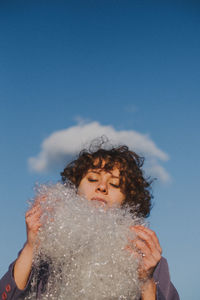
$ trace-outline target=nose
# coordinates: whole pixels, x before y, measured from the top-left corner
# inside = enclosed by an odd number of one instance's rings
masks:
[[[98,184],[96,189],[98,189],[96,190],[105,194],[107,194],[108,191],[106,182],[100,181],[99,184]]]

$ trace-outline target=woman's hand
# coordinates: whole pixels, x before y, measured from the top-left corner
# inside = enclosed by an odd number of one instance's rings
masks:
[[[141,257],[139,267],[139,277],[143,280],[145,280],[151,278],[156,267],[161,258],[162,250],[158,239],[154,231],[143,226],[135,226],[131,228],[133,229],[136,234],[136,238],[133,242],[137,252],[140,256]]]
[[[38,232],[40,227],[41,227],[40,219],[42,211],[41,212],[41,207],[40,203],[41,201],[45,201],[45,197],[41,197],[43,198],[37,198],[35,201],[35,202],[32,207],[27,211],[25,219],[26,219],[27,238],[27,242],[26,243],[29,247],[34,248],[34,246],[36,246]]]
[[[45,201],[45,197],[41,198],[39,198],[35,200],[35,202],[32,207],[27,211],[26,216],[27,239],[26,243],[15,263],[14,268],[14,277],[17,287],[22,290],[26,287],[27,281],[28,281],[32,266],[33,255],[34,247],[37,246],[37,237],[39,229],[41,226],[40,220],[41,212],[41,207],[40,203],[41,201]]]
[[[158,239],[154,231],[143,226],[134,226],[130,228],[135,232],[136,236],[135,240],[130,241],[131,245],[127,248],[136,254],[136,256],[139,257],[139,263],[138,272],[139,278],[143,281],[142,290],[142,299],[155,299],[156,295],[156,288],[155,283],[153,279],[153,273],[155,269],[161,258],[162,250]]]

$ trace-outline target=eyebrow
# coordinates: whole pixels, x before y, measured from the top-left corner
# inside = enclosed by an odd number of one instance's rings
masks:
[[[101,171],[89,170],[88,173],[95,173],[99,175]],[[106,171],[109,173],[110,173],[112,178],[120,179],[119,178],[119,176],[116,176],[111,173],[112,172]]]

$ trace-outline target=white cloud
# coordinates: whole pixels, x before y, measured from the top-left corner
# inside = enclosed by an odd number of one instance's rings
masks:
[[[147,166],[148,165],[145,169],[147,174],[150,174],[152,178],[157,178],[164,182],[166,182],[170,181],[170,176],[164,168],[164,167],[161,166],[158,162],[154,161],[154,163],[150,162],[147,162]]]
[[[37,172],[43,172],[58,168],[63,168],[66,164],[71,159],[92,140],[103,135],[107,136],[113,145],[126,144],[133,150],[142,155],[147,159],[148,173],[159,178],[163,181],[168,181],[169,175],[163,167],[161,166],[159,161],[165,161],[169,158],[167,154],[156,146],[156,144],[152,141],[148,135],[142,134],[133,130],[124,130],[118,131],[111,126],[104,126],[96,122],[92,122],[85,124],[83,121],[76,125],[63,130],[57,131],[53,133],[42,142],[40,153],[35,157],[29,158],[29,165],[31,169]]]

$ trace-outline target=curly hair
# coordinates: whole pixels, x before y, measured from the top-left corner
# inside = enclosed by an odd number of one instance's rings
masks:
[[[101,148],[103,147],[100,144],[98,149],[92,150],[91,148],[82,150],[77,158],[67,165],[61,174],[63,182],[70,181],[78,188],[79,185],[82,179],[87,173],[89,169],[101,169],[105,171],[110,171],[115,167],[119,168],[120,174],[120,189],[125,196],[125,199],[122,206],[129,208],[131,212],[143,217],[148,217],[150,213],[152,206],[151,201],[152,197],[151,190],[151,186],[152,180],[145,179],[143,174],[142,167],[144,162],[144,158],[132,151],[125,145],[110,148],[109,150]]]

